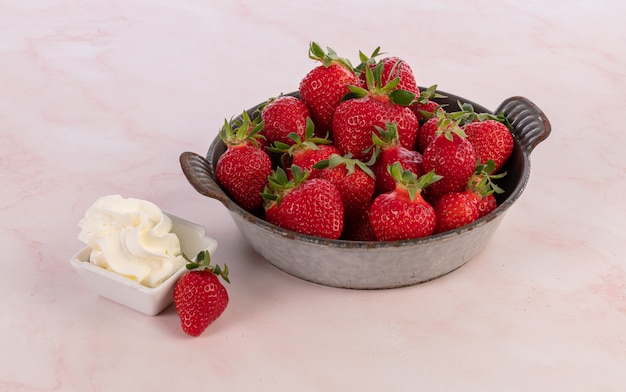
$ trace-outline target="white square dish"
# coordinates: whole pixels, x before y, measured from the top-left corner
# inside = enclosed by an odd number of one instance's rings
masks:
[[[156,315],[173,302],[173,292],[175,284],[186,271],[185,265],[155,288],[151,288],[111,271],[107,270],[89,262],[91,248],[85,247],[74,255],[71,260],[72,267],[80,274],[86,285],[100,295],[104,297],[148,315]],[[206,236],[206,229],[202,226],[171,214],[166,213],[172,220],[172,232],[178,236],[181,244],[181,249],[188,257],[193,258],[202,250],[208,250],[212,256],[217,248],[217,240]]]

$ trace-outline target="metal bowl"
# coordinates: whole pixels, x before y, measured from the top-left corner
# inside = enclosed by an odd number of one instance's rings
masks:
[[[299,278],[327,286],[356,289],[380,289],[402,287],[428,281],[445,275],[467,263],[484,248],[504,217],[505,213],[521,195],[528,181],[530,173],[530,154],[537,145],[549,136],[551,129],[550,123],[542,111],[526,98],[516,96],[504,100],[493,113],[503,113],[512,125],[515,142],[512,154],[503,169],[508,173],[498,184],[506,191],[497,197],[499,205],[495,210],[471,224],[455,230],[418,239],[386,242],[331,240],[301,234],[275,226],[238,206],[225,192],[216,181],[214,167],[226,148],[218,135],[209,148],[206,158],[191,152],[181,153],[180,160],[182,170],[194,189],[201,194],[220,201],[227,209],[242,235],[260,256],[279,269]],[[491,112],[483,106],[446,92],[438,91],[448,98],[436,99],[440,103],[456,108],[458,102],[472,104],[476,112]],[[251,116],[259,104],[248,111]]]

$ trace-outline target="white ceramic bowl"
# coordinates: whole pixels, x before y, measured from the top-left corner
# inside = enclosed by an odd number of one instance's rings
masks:
[[[71,260],[71,264],[80,275],[85,284],[101,296],[151,316],[159,313],[173,302],[173,292],[175,283],[186,270],[185,265],[155,288],[151,288],[111,271],[107,270],[89,262],[91,248],[85,247],[74,255]],[[165,213],[172,219],[172,230],[178,237],[181,243],[181,250],[190,257],[194,257],[202,250],[207,250],[213,255],[217,248],[217,241],[205,235],[206,229],[202,226],[171,214]]]

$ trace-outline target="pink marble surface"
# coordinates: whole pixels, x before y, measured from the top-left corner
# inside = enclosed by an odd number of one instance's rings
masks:
[[[5,271],[0,276],[0,391],[205,390],[327,391],[332,390],[545,391],[623,391],[626,385],[626,210],[623,204],[626,138],[621,117],[626,101],[625,3],[618,1],[389,2],[359,1],[334,2],[246,1],[0,1],[0,244]],[[306,49],[312,39],[352,57],[379,46],[411,63],[420,85],[435,85],[493,108],[510,95],[525,95],[545,111],[553,126],[553,134],[532,153],[532,177],[521,199],[512,207],[486,250],[459,271],[426,284],[388,291],[352,291],[323,287],[288,276],[263,261],[244,244],[226,210],[218,202],[198,195],[185,180],[177,162],[181,151],[204,153],[225,118],[280,92],[295,90],[301,77],[313,66]],[[68,260],[82,245],[77,239],[79,218],[98,196],[115,193],[149,199],[168,211],[200,223],[221,243],[215,260],[231,267],[231,305],[199,339],[182,334],[173,306],[153,318],[94,295],[72,269]]]

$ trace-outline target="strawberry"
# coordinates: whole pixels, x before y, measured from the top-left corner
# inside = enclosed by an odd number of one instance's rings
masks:
[[[303,152],[302,151],[293,156],[292,162],[292,166],[295,165],[303,169],[311,171],[310,177],[315,178],[319,176],[320,169],[315,168],[315,164],[323,160],[327,159],[334,154],[340,154],[340,152],[334,145],[319,144],[316,149],[309,149]]]
[[[424,172],[432,171],[444,177],[428,188],[428,196],[430,200],[434,202],[445,193],[462,191],[466,188],[467,184],[475,169],[476,157],[472,144],[467,140],[463,131],[459,126],[457,122],[443,121],[437,131],[437,135],[424,151],[422,155]]]
[[[198,336],[214,321],[223,313],[229,302],[228,292],[220,281],[219,277],[230,283],[227,265],[220,269],[219,265],[210,266],[210,253],[205,250],[198,254],[195,262],[187,259],[188,263],[186,267],[189,271],[178,280],[174,288],[174,303],[181,322],[181,326],[184,332],[191,336]]]
[[[436,110],[442,106],[432,99],[439,98],[446,98],[446,96],[441,94],[437,92],[437,85],[433,85],[421,92],[421,93],[415,100],[411,107],[416,117],[420,123],[420,125],[435,114]]]
[[[369,67],[365,68],[368,90],[355,86],[350,86],[351,94],[337,106],[332,123],[334,143],[344,155],[350,153],[355,159],[368,160],[373,152],[372,135],[377,132],[376,126],[382,128],[388,123],[396,123],[399,140],[401,145],[408,149],[413,149],[417,135],[419,125],[415,116],[408,106],[413,100],[414,94],[404,90],[396,90],[395,88],[399,82],[399,77],[381,87],[382,63],[378,63],[373,72]]]
[[[496,170],[496,165],[493,160],[489,160],[485,163],[481,163],[479,159],[476,163],[475,170],[473,174],[468,182],[467,191],[471,192],[476,195],[476,202],[480,218],[495,209],[497,206],[497,202],[494,195],[503,193],[504,191],[493,181],[502,178],[506,175],[506,172],[495,174]]]
[[[447,113],[442,107],[437,107],[430,118],[426,119],[419,129],[416,146],[417,150],[423,153],[428,146],[437,135],[439,128],[444,129],[453,124]]]
[[[473,146],[477,157],[483,164],[489,160],[493,160],[495,164],[495,172],[499,171],[510,156],[513,150],[514,144],[514,140],[512,135],[506,125],[499,121],[492,119],[486,119],[488,120],[470,122],[463,127],[468,139]]]
[[[223,128],[229,129],[225,132],[236,134],[235,127],[238,131],[242,128],[246,129],[247,139],[246,141],[248,145],[261,149],[265,149],[268,144],[267,140],[264,134],[264,125],[259,115],[251,117],[245,109],[239,118],[233,119],[230,123],[225,120]]]
[[[436,136],[439,124],[439,120],[436,116],[428,119],[420,126],[418,134],[416,146],[416,150],[423,153],[428,146]]]
[[[492,180],[501,178],[507,173],[501,173],[496,175],[492,174],[495,168],[494,160],[490,160],[484,164],[477,160],[474,173],[469,180],[465,190],[458,192],[451,192],[444,195],[438,200],[435,206],[435,210],[437,217],[437,222],[435,232],[439,233],[454,229],[468,224],[487,214],[497,207],[497,203],[494,194],[504,192]]]
[[[498,172],[511,155],[514,145],[514,140],[511,133],[512,127],[505,116],[500,114],[496,115],[489,113],[476,113],[471,103],[467,103],[457,102],[460,110],[449,114],[450,118],[458,120],[467,138],[473,146],[477,156],[483,164],[492,159],[495,164],[495,169],[494,173]]]
[[[470,191],[463,191],[461,192],[450,192],[440,197],[435,206],[436,220],[436,225],[435,232],[440,233],[461,227],[470,223],[478,219],[479,217],[478,204],[477,200],[478,196],[474,193]]]
[[[397,185],[395,190],[378,196],[374,199],[369,211],[370,223],[375,236],[378,241],[391,241],[418,238],[431,235],[435,231],[436,219],[434,208],[421,197],[421,190],[441,179],[432,171],[418,178],[414,173],[403,169],[401,164],[397,162],[388,168],[392,176],[396,181]]]
[[[341,195],[335,186],[327,180],[320,178],[308,179],[309,171],[303,171],[297,166],[291,166],[293,178],[289,180],[285,171],[280,166],[269,176],[267,185],[263,193],[265,201],[265,219],[269,222],[283,228],[300,233],[331,239],[338,239],[342,233],[344,222],[344,208]]]
[[[293,144],[293,138],[289,138],[289,134],[294,133],[304,140],[305,136],[306,121],[310,114],[308,107],[303,101],[295,97],[286,95],[282,95],[268,101],[261,111],[261,117],[264,123],[264,135],[270,144],[279,141],[286,144]]]
[[[405,170],[409,170],[414,173],[419,177],[423,174],[422,165],[422,157],[420,153],[414,150],[410,150],[400,145],[397,135],[397,126],[393,123],[388,123],[385,130],[377,126],[379,137],[375,132],[373,135],[373,142],[376,147],[375,162],[371,167],[376,179],[376,185],[375,194],[385,193],[394,190],[396,185],[395,181],[387,170],[388,166],[396,162],[400,162]]]
[[[298,166],[302,169],[310,171],[310,178],[316,178],[320,170],[314,168],[314,165],[318,162],[328,158],[333,154],[339,154],[339,149],[330,144],[330,140],[315,136],[314,125],[312,119],[308,118],[306,120],[305,136],[303,140],[298,134],[292,133],[288,136],[292,139],[292,144],[286,144],[277,140],[267,151],[284,154],[281,160],[283,168],[288,168],[292,165]]]
[[[338,56],[333,49],[327,48],[328,53],[325,53],[318,43],[312,42],[309,49],[309,58],[323,63],[312,69],[301,81],[299,87],[300,96],[309,108],[313,120],[315,124],[318,135],[330,134],[332,118],[335,110],[342,99],[349,91],[348,85],[362,86],[362,82],[356,74],[349,60]]]
[[[378,61],[383,65],[381,76],[381,80],[384,85],[396,78],[400,79],[395,89],[400,89],[408,91],[414,94],[416,100],[421,94],[411,67],[402,59],[396,56],[387,56]],[[365,68],[366,66],[373,70],[377,64],[376,58],[382,54],[378,46],[369,57],[360,51],[359,56],[361,62],[356,68],[357,74],[358,72],[362,81],[366,83],[366,75]]]
[[[414,99],[417,99],[420,95],[420,91],[411,68],[407,62],[395,56],[383,58],[381,61],[383,65],[382,79],[383,83],[387,83],[396,78],[399,78],[399,82],[396,88],[408,91],[414,94]]]
[[[263,201],[260,194],[264,188],[267,178],[272,169],[272,163],[268,153],[256,147],[255,139],[258,134],[259,127],[255,127],[251,132],[246,122],[233,130],[225,119],[225,124],[219,132],[220,137],[228,149],[219,157],[215,170],[215,175],[218,182],[238,205],[249,211],[255,210],[261,206]]]
[[[376,179],[373,172],[366,164],[359,160],[353,159],[350,155],[344,156],[334,154],[328,159],[322,160],[313,167],[319,169],[323,169],[318,176],[331,182],[340,192],[344,206],[344,218],[345,222],[359,221],[366,217],[369,205],[372,199],[374,192]]]

